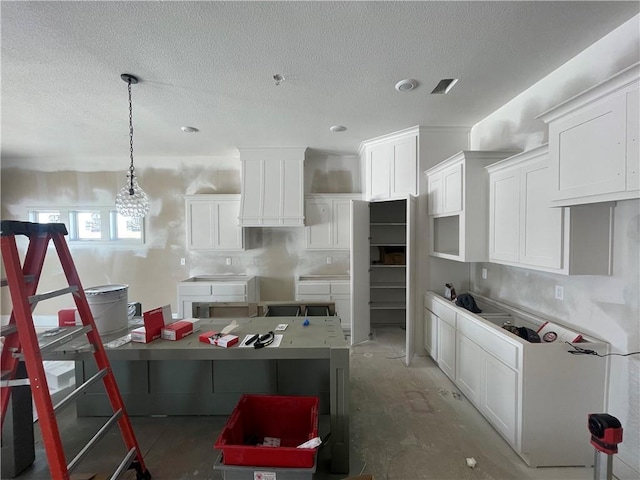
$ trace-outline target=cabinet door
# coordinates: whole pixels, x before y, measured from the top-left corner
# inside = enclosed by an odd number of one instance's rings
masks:
[[[244,240],[243,229],[239,225],[238,219],[240,210],[240,200],[224,200],[222,201],[217,201],[215,206],[214,229],[214,248],[225,250],[242,250],[244,246],[243,238]]]
[[[489,242],[489,257],[491,261],[519,262],[519,221],[520,209],[519,205],[520,193],[520,180],[518,167],[491,173],[490,178],[490,206],[489,225],[490,229]]]
[[[490,355],[486,353],[483,357],[484,369],[484,385],[482,389],[482,403],[481,410],[497,430],[512,444],[516,446],[518,417],[518,373]]]
[[[551,123],[549,127],[549,144],[553,170],[555,191],[554,198],[559,200],[620,192],[626,189],[625,175],[626,167],[626,95],[622,93],[599,102],[577,114]]]
[[[331,227],[332,219],[332,205],[331,200],[309,199],[305,203],[305,246],[309,249],[328,249],[332,247],[332,231]]]
[[[187,216],[187,248],[195,250],[198,249],[209,249],[214,248],[215,243],[214,232],[215,215],[213,202],[207,200],[187,200],[186,204]]]
[[[483,366],[480,360],[486,353],[474,342],[458,331],[457,337],[456,364],[456,384],[465,395],[474,405],[479,406],[481,402],[482,374]]]
[[[640,190],[640,89],[635,89],[627,94],[627,187],[627,191]]]
[[[520,208],[520,256],[519,263],[530,265],[562,269],[563,208],[549,208],[550,196],[550,172],[547,159],[537,162],[533,162],[522,167],[521,171]]]
[[[453,327],[442,320],[438,318],[438,364],[441,369],[451,380],[455,382],[455,377],[456,367],[455,363],[456,359],[456,332]]]
[[[344,249],[348,250],[350,248],[351,230],[351,211],[350,200],[334,200],[333,205],[333,212],[332,222],[333,228],[333,246],[337,249]]]
[[[443,189],[442,182],[442,172],[437,172],[429,175],[427,181],[428,185],[427,189],[428,193],[428,215],[436,215],[442,213],[443,209],[442,202]]]
[[[344,330],[351,330],[351,304],[350,295],[332,295],[331,298],[335,305],[336,315],[340,317],[341,325]]]
[[[404,198],[408,195],[417,195],[417,137],[414,136],[397,142],[393,146],[393,154],[390,172],[391,174],[391,187],[390,198]]]
[[[461,211],[463,207],[463,165],[462,162],[447,168],[442,173],[442,213],[451,213]]]
[[[394,153],[392,145],[378,145],[370,148],[367,153],[367,168],[366,172],[367,180],[367,189],[368,199],[388,199],[390,195],[390,167]]]
[[[435,360],[437,360],[437,355],[438,329],[438,317],[431,311],[425,308],[424,311],[424,346],[428,354]]]

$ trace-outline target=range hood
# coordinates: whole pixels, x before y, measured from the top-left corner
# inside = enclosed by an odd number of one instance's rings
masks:
[[[239,226],[246,227],[304,226],[304,163],[306,147],[243,147],[239,148],[242,165],[241,203],[240,207]]]

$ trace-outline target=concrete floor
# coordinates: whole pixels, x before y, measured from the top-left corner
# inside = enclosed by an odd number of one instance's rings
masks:
[[[552,480],[589,480],[593,478],[593,468],[529,468],[445,376],[429,357],[416,356],[410,368],[404,365],[404,331],[397,327],[376,327],[372,341],[351,348],[351,476],[369,472],[376,480],[461,479],[484,480],[529,479]],[[222,472],[212,469],[218,454],[212,447],[226,421],[226,417],[132,417],[132,423],[147,466],[154,479],[223,479]],[[124,454],[119,432],[113,429],[75,472],[110,473]],[[77,452],[76,444],[85,443],[105,420],[98,418],[76,418],[72,408],[58,418],[66,449]],[[17,478],[23,480],[50,478],[43,445],[39,437],[36,441],[36,462]],[[328,473],[328,449],[321,449],[314,480],[340,480],[347,476]],[[467,466],[466,459],[472,457],[478,464],[472,469]],[[324,419],[321,423],[321,432],[328,430]],[[131,471],[125,478],[136,478]],[[585,443],[590,440],[585,431]]]

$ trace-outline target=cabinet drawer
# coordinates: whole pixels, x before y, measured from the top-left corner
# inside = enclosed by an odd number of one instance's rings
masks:
[[[500,332],[494,332],[480,325],[477,320],[471,319],[462,315],[458,314],[458,330],[479,345],[486,351],[490,353],[505,364],[514,369],[518,369],[518,347],[500,336]]]
[[[346,294],[346,295],[350,294],[350,283],[332,283],[331,286],[331,293],[334,294]]]
[[[221,295],[240,295],[244,296],[246,293],[246,284],[228,284],[214,284],[212,290],[214,295],[218,296]]]
[[[216,295],[212,298],[214,302],[240,302],[244,303],[248,301],[246,295]]]
[[[300,295],[309,295],[307,294],[316,295],[329,295],[331,292],[330,283],[326,282],[322,283],[309,283],[306,282],[302,283],[298,283],[298,287],[297,292]]]
[[[212,285],[204,283],[192,283],[188,284],[178,284],[178,291],[179,295],[198,296],[208,296],[212,294]]]
[[[456,313],[454,309],[447,306],[443,304],[438,301],[433,301],[432,312],[442,320],[450,325],[455,328],[456,326]]]
[[[298,294],[296,297],[296,301],[317,302],[331,301],[331,298],[329,294],[324,295],[304,294]]]

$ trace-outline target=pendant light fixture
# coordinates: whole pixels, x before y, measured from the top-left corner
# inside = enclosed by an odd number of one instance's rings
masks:
[[[130,159],[130,165],[126,183],[119,192],[116,197],[116,207],[119,214],[125,217],[136,218],[142,218],[149,212],[150,208],[149,200],[146,194],[138,184],[135,172],[133,156],[133,130],[132,113],[131,84],[138,84],[138,78],[129,74],[122,74],[120,78],[128,84],[129,112]]]

